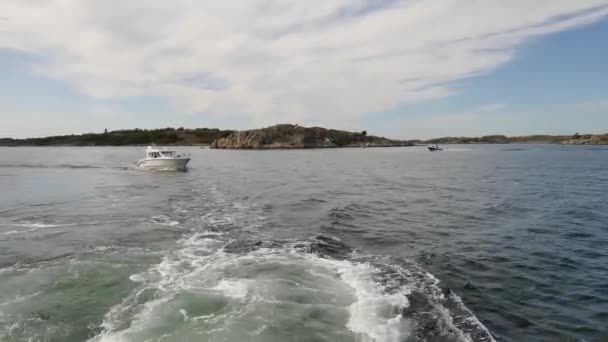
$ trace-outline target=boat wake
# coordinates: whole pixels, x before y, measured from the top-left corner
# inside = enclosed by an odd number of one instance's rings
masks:
[[[441,289],[437,279],[412,261],[387,257],[361,254],[336,237],[320,235],[301,240],[255,239],[256,233],[264,224],[264,217],[242,205],[231,204],[216,193],[215,208],[202,206],[198,208],[192,203],[176,203],[175,217],[158,219],[164,222],[185,222],[187,215],[195,227],[180,239],[175,249],[166,253],[160,263],[143,272],[132,274],[129,278],[136,286],[130,294],[107,312],[98,333],[89,341],[140,341],[161,339],[165,341],[206,340],[285,341],[304,336],[310,341],[367,341],[386,342],[411,341],[494,341],[490,333],[453,292]]]
[[[61,164],[56,165],[52,164],[0,164],[0,168],[59,168],[82,169],[93,169],[104,168],[100,166],[86,165]]]
[[[444,149],[444,151],[453,152],[457,152],[472,151],[476,149],[472,148],[455,148],[449,147],[451,148]]]

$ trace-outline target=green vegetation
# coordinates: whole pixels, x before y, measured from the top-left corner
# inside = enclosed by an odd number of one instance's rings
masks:
[[[427,140],[427,141],[422,142],[428,144],[496,144],[519,143],[534,143],[557,144],[608,144],[608,134],[598,135],[593,135],[589,134],[583,135],[577,133],[571,136],[561,135],[534,135],[509,137],[502,135],[491,135],[479,137],[445,137]]]
[[[106,146],[137,145],[158,144],[162,145],[179,144],[189,145],[204,144],[210,144],[215,140],[230,135],[234,131],[204,128],[191,129],[177,128],[165,128],[152,130],[140,129],[110,131],[104,130],[104,133],[89,133],[78,135],[74,135],[52,136],[40,138],[15,139],[9,138],[0,138],[0,145],[7,146],[37,146],[60,145],[87,146]]]
[[[487,135],[489,136],[477,137],[445,137],[432,139],[425,141],[425,143],[432,144],[471,144],[482,143],[508,143],[510,139],[503,135]]]
[[[81,146],[109,146],[157,144],[162,145],[211,145],[216,148],[305,148],[328,147],[368,146],[407,146],[415,143],[426,144],[496,144],[519,143],[574,144],[578,145],[591,144],[608,144],[608,134],[575,134],[570,136],[562,135],[535,135],[510,137],[503,135],[490,135],[479,137],[445,137],[421,141],[403,141],[368,135],[366,131],[358,132],[352,132],[316,127],[307,128],[297,125],[283,124],[260,129],[242,131],[222,130],[214,128],[205,128],[187,129],[183,128],[141,129],[108,131],[107,129],[102,133],[89,133],[77,135],[68,135],[21,139],[5,138],[0,138],[0,146],[51,146],[58,145]]]

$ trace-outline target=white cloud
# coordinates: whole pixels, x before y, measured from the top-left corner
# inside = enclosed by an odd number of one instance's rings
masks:
[[[41,56],[31,66],[34,73],[64,81],[93,98],[118,98],[140,95],[166,97],[181,111],[202,111],[215,115],[248,115],[259,124],[289,121],[320,122],[349,118],[384,110],[406,103],[443,97],[453,91],[449,83],[468,77],[486,73],[508,62],[521,44],[534,37],[584,25],[600,19],[608,14],[608,0],[482,0],[472,1],[450,0],[366,0],[286,1],[270,0],[234,1],[148,0],[121,2],[101,0],[21,0],[0,2],[0,48],[16,49]]]

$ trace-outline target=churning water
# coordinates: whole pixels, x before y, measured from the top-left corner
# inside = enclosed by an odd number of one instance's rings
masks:
[[[353,149],[286,151],[219,151],[186,147],[193,155],[190,170],[184,173],[140,171],[132,167],[142,148],[0,148],[0,341],[442,341],[608,341],[608,150],[601,148],[508,145],[451,147],[438,154],[419,148]]]

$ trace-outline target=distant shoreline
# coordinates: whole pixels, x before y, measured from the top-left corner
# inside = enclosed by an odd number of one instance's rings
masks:
[[[107,147],[143,147],[152,146],[175,147],[205,147],[212,149],[209,144],[146,144],[124,145],[79,145],[75,144],[39,145],[12,145],[0,144],[0,147],[22,148],[29,147],[39,147],[43,148],[50,147],[48,148],[57,147],[80,147],[84,148]],[[336,146],[305,147],[283,147],[261,148],[251,148],[233,149],[236,150],[302,150],[325,149],[334,149],[357,148],[383,148],[406,147],[426,147],[426,144],[414,145],[416,144],[406,145],[393,144],[395,145],[372,145],[368,146],[358,145]]]
[[[192,129],[178,128],[169,128],[150,130],[141,129],[110,131],[106,130],[102,133],[90,133],[78,135],[69,135],[22,139],[0,138],[0,146],[142,146],[153,145],[176,146],[195,146],[222,149],[299,149],[322,148],[365,147],[381,147],[414,146],[413,142],[368,135],[366,131],[358,132],[353,132],[315,127],[306,127],[289,124],[282,124],[264,128],[244,131],[238,131],[203,128]]]
[[[45,145],[23,144],[12,145],[4,144],[0,143],[0,147],[136,147],[159,146],[164,146],[187,147],[209,147],[209,144],[158,144],[154,143],[146,144],[131,144],[109,145],[94,145],[72,144],[49,144]]]
[[[211,144],[140,144],[118,145],[89,145],[67,144],[45,145],[32,145],[20,144],[16,145],[0,144],[0,147],[22,148],[25,147],[81,147],[85,148],[98,147],[144,147],[152,145],[155,145],[171,147],[190,147],[211,148]],[[429,143],[418,143],[410,145],[373,145],[369,146],[353,145],[334,147],[303,147],[299,148],[293,147],[286,147],[241,149],[242,150],[300,150],[350,148],[381,148],[404,147],[426,147],[433,144]],[[487,142],[463,143],[440,143],[439,145],[518,145],[550,145],[573,146],[608,146],[608,142],[600,143],[578,144],[571,143],[551,142],[525,141],[521,142],[509,142],[491,143]]]
[[[399,140],[369,135],[366,131],[353,132],[317,127],[306,127],[289,124],[284,124],[263,128],[243,131],[223,130],[215,128],[198,128],[194,129],[168,128],[149,130],[141,129],[121,130],[99,133],[92,133],[19,139],[9,138],[0,138],[0,146],[7,147],[40,146],[144,146],[151,145],[208,147],[219,149],[302,149],[358,147],[390,147],[423,146],[434,144],[448,145],[457,144],[539,144],[574,145],[608,145],[608,134],[541,135],[515,136],[511,137],[503,135],[490,135],[478,137],[444,137],[426,140]]]
[[[432,144],[415,144],[413,145],[393,145],[371,146],[353,146],[331,147],[317,147],[295,148],[268,148],[246,149],[239,149],[242,150],[258,150],[262,151],[267,150],[302,150],[325,149],[365,148],[385,148],[408,147],[426,147]],[[439,145],[451,146],[449,145],[545,145],[568,146],[608,146],[608,143],[580,144],[555,143],[547,142],[528,142],[506,143],[481,143],[444,143]],[[66,147],[90,148],[111,147],[145,147],[150,145],[68,145],[10,145],[0,144],[0,148],[23,148],[34,147],[43,148]],[[163,144],[159,146],[176,147],[195,147],[211,149],[210,145],[180,144]]]
[[[575,134],[570,136],[562,135],[540,135],[518,136],[510,137],[503,135],[491,135],[479,137],[445,137],[427,140],[423,143],[432,144],[511,144],[515,143],[522,144],[550,144],[573,145],[608,145],[608,134]]]

